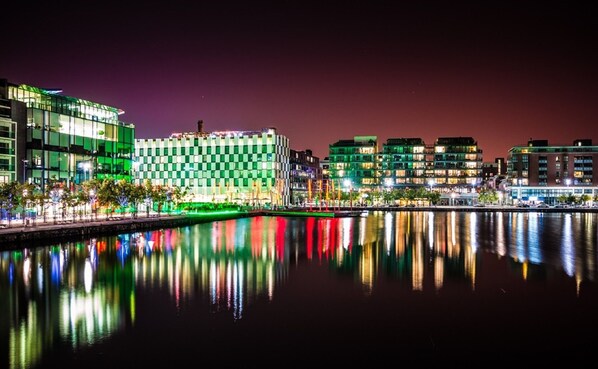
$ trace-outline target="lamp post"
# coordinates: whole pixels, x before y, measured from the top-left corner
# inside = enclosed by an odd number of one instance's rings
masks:
[[[353,202],[352,199],[352,187],[351,180],[347,179],[344,181],[344,185],[348,188],[349,192],[350,208],[351,211],[352,209]]]
[[[518,185],[518,193],[517,197],[518,201],[518,205],[520,205],[522,196],[521,195],[522,187],[521,189],[522,183],[522,179],[520,178],[517,179]]]
[[[92,220],[94,217],[96,221],[97,219],[97,212],[95,212],[95,204],[96,196],[95,191],[94,189],[90,189],[89,192],[89,198],[91,210],[91,214]]]
[[[23,199],[22,203],[23,209],[23,227],[25,227],[27,223],[26,210],[28,202],[27,195],[28,197],[28,191],[27,189],[23,189]]]
[[[24,159],[22,160],[23,164],[23,184],[27,183],[26,182],[26,173],[27,165],[29,161],[26,159]]]

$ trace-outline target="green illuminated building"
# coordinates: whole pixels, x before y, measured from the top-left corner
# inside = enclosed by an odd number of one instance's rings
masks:
[[[390,138],[383,146],[383,183],[385,187],[420,186],[426,184],[428,174],[425,169],[429,165],[426,159],[426,146],[424,142],[421,138]]]
[[[234,131],[202,132],[203,121],[198,121],[198,132],[173,133],[169,138],[147,139],[135,139],[135,151],[136,161],[135,182],[140,184],[149,179],[152,184],[161,186],[187,188],[189,192],[189,201],[202,202],[230,202],[255,205],[285,205],[289,203],[289,159],[290,151],[288,138],[277,133],[275,128],[265,128],[259,131]]]
[[[10,107],[8,100],[0,100],[0,108],[4,106],[4,109],[0,109],[0,183],[12,182],[17,180],[16,165],[17,161],[16,156],[16,122],[11,119],[9,114],[4,114],[4,112],[10,111],[9,107]]]
[[[329,179],[334,182],[334,187],[341,186],[351,189],[358,189],[379,186],[382,166],[382,155],[378,154],[377,136],[356,136],[351,140],[340,140],[333,144],[329,145]]]
[[[470,190],[482,183],[482,153],[473,137],[442,137],[437,139],[433,145],[428,145],[420,138],[390,138],[383,146],[382,152],[378,152],[376,136],[357,136],[352,140],[341,140],[330,146],[330,163],[329,174],[332,181],[346,188],[369,190],[382,187],[389,188],[421,187],[428,186],[461,192],[466,189]]]
[[[123,111],[116,108],[78,98],[61,95],[59,91],[9,83],[5,80],[0,80],[0,99],[7,99],[10,103],[10,108],[4,110],[17,125],[16,174],[23,173],[23,179],[44,188],[49,181],[57,180],[71,186],[92,178],[109,178],[130,180],[135,130],[134,125],[121,122],[118,117]]]

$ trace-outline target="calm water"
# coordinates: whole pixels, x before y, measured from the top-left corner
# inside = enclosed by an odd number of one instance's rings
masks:
[[[365,218],[328,219],[257,217],[74,242],[0,253],[0,368],[79,367],[137,367],[148,364],[240,366],[314,366],[321,362],[343,364],[390,362],[394,368],[406,363],[471,366],[549,362],[558,358],[570,364],[598,353],[597,214],[376,212]]]

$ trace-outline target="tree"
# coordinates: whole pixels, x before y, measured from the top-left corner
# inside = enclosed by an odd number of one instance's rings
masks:
[[[15,181],[16,182],[7,182],[0,184],[0,207],[4,213],[8,216],[8,223],[10,227],[12,215],[12,211],[15,206],[19,204],[20,198],[21,187],[19,183]]]
[[[126,212],[126,208],[128,207],[133,191],[133,184],[124,180],[120,180],[115,183],[116,198],[116,202],[120,208],[123,213]]]
[[[498,201],[498,194],[495,189],[492,189],[482,188],[479,193],[478,199],[481,203],[485,204],[486,203],[494,203]]]
[[[436,205],[439,201],[441,197],[441,195],[439,192],[431,191],[430,191],[427,196],[428,196],[428,199],[431,204]]]
[[[179,205],[188,194],[190,189],[186,188],[182,189],[181,188],[177,186],[171,190],[172,196],[172,200],[174,203],[174,205],[177,209]]]

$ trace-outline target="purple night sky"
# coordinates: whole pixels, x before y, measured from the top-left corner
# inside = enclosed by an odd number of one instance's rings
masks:
[[[0,60],[0,78],[44,88],[62,88],[64,94],[102,103],[126,110],[121,120],[135,124],[137,138],[166,137],[173,131],[195,131],[197,119],[203,119],[205,131],[257,129],[273,125],[291,140],[292,149],[312,149],[318,157],[328,156],[328,144],[357,135],[377,135],[380,147],[390,137],[422,137],[428,144],[442,136],[473,136],[484,151],[484,161],[506,156],[510,146],[525,144],[529,138],[547,139],[554,144],[570,144],[576,138],[590,138],[598,145],[596,122],[598,115],[598,25],[590,5],[542,2],[537,4],[502,1],[476,2],[330,1],[326,2],[290,1],[267,2],[189,1],[170,0],[161,2],[147,1],[134,5],[121,1],[54,2],[14,4],[4,14],[3,51]]]

